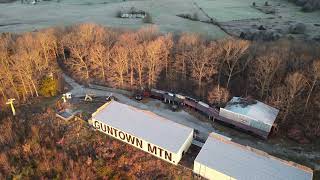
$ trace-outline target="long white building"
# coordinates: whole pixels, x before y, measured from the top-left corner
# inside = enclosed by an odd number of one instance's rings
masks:
[[[92,121],[93,125],[96,129],[131,145],[166,161],[176,165],[191,145],[193,136],[193,129],[161,117],[151,112],[142,110],[114,101],[110,101],[101,107],[94,113],[92,115]]]
[[[312,180],[313,172],[310,168],[291,162],[279,159],[264,152],[232,142],[231,139],[224,136],[213,133],[211,133],[195,160],[193,172],[210,180],[286,180]]]

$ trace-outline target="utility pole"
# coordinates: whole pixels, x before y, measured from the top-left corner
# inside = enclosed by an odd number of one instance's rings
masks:
[[[16,114],[13,102],[15,99],[11,98],[12,99],[8,99],[7,103],[5,103],[11,106],[11,109],[14,117]]]

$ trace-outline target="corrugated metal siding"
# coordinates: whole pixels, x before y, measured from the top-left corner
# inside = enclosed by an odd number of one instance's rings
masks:
[[[252,127],[255,128],[259,129],[266,132],[270,132],[272,127],[262,122],[254,120],[246,116],[239,114],[233,112],[225,109],[221,107],[219,115],[224,117],[241,123]]]
[[[251,126],[258,129],[268,132],[269,132],[271,131],[271,127],[268,125],[261,122],[256,121],[252,120],[251,122],[250,120],[250,126]]]

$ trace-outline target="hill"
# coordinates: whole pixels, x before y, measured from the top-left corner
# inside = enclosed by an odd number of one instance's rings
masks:
[[[170,179],[178,178],[191,179],[191,172],[182,169],[160,160],[129,145],[122,143],[92,129],[82,120],[75,120],[71,122],[66,122],[55,117],[55,113],[51,108],[40,110],[35,105],[23,107],[23,113],[14,118],[3,114],[0,120],[0,179],[24,179],[28,178],[33,179],[45,178],[52,179],[95,179],[99,178],[116,179],[157,179],[161,178]],[[32,111],[39,111],[39,112],[31,114]]]

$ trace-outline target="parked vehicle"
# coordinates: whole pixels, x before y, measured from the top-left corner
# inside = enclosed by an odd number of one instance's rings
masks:
[[[143,99],[143,95],[141,94],[137,94],[136,93],[135,98],[137,101],[141,101]]]

